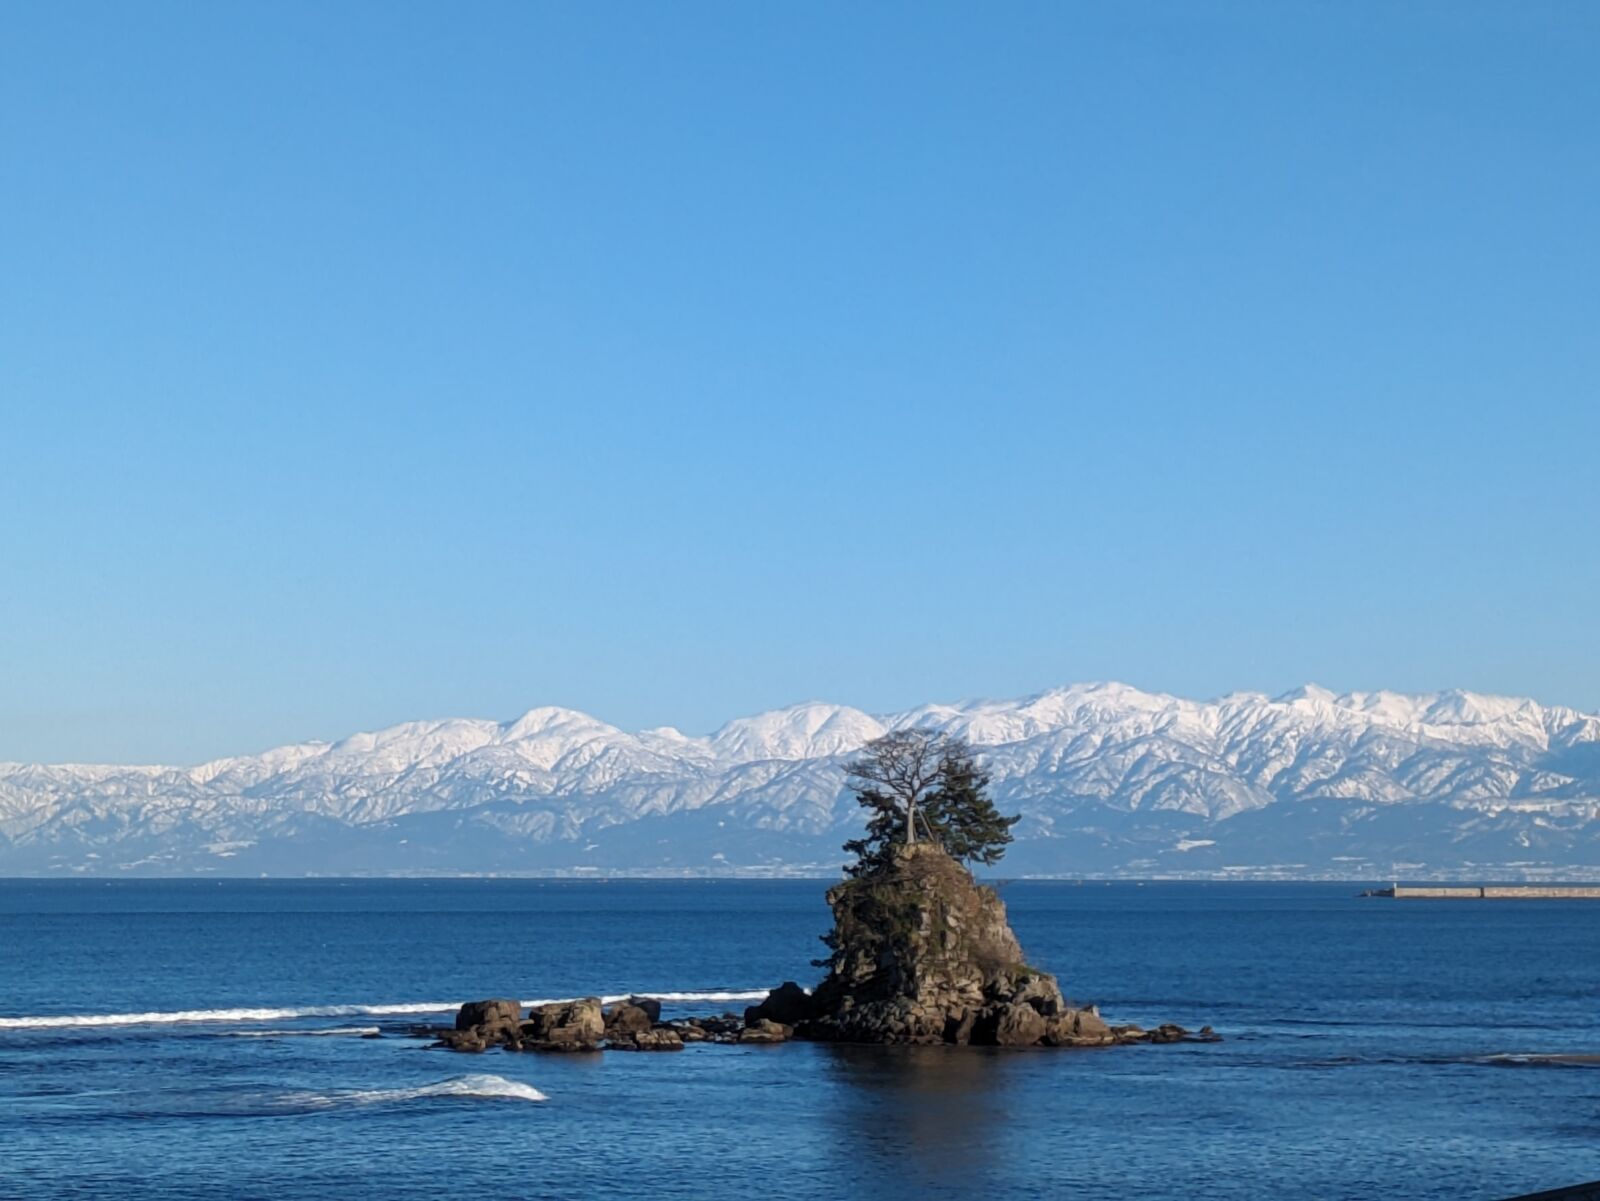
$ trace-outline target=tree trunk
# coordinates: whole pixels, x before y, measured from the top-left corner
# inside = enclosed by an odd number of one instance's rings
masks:
[[[916,816],[916,806],[914,801],[909,801],[907,811],[906,842],[908,846],[916,842],[915,820]]]

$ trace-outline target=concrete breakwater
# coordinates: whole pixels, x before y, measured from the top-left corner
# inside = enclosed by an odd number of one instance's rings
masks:
[[[1401,886],[1397,884],[1385,889],[1372,890],[1362,895],[1408,899],[1600,899],[1600,885],[1494,885],[1472,886]]]

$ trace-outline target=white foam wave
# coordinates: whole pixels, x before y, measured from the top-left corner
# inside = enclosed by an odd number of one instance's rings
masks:
[[[287,1008],[237,1008],[104,1014],[51,1015],[0,1017],[0,1029],[77,1028],[218,1023],[244,1023],[292,1020],[309,1017],[347,1017],[419,1015],[445,1012],[459,1007],[459,1003],[419,1002],[384,1005],[340,1005]]]
[[[426,1001],[357,1005],[257,1008],[228,1008],[105,1014],[87,1014],[0,1016],[0,1029],[42,1029],[272,1022],[318,1017],[380,1017],[419,1016],[454,1012],[462,1001]],[[669,1003],[726,1002],[762,999],[768,990],[651,991],[639,990],[601,997],[608,1004],[631,997],[646,997]],[[573,997],[522,1000],[523,1007],[570,1001]]]
[[[228,1037],[255,1038],[341,1036],[365,1036],[381,1034],[380,1026],[347,1026],[304,1030],[290,1029],[226,1031],[221,1033]]]
[[[347,1089],[324,1092],[297,1092],[280,1095],[272,1104],[272,1108],[283,1110],[323,1110],[340,1106],[362,1106],[403,1103],[422,1099],[452,1097],[541,1102],[548,1100],[546,1095],[531,1085],[492,1074],[479,1073],[459,1076],[418,1086],[375,1089]]]
[[[638,991],[621,994],[603,996],[601,999],[606,1005],[631,998],[653,999],[665,1003],[726,1002],[760,1000],[768,996],[768,989],[759,990],[663,992]],[[529,1005],[551,1003],[547,1001],[529,1001],[522,1004]]]

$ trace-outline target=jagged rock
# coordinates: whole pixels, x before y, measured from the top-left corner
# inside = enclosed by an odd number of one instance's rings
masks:
[[[657,1012],[654,1017],[642,1006],[626,1001],[616,1003],[604,1017],[605,1030],[608,1037],[651,1030],[659,1016],[659,1003],[656,1007]]]
[[[1026,1004],[1044,1017],[1053,1017],[1068,1009],[1054,977],[1024,966],[1007,977],[1002,976],[995,984],[996,995],[1005,995],[1004,990],[1008,982],[1011,990],[1008,999],[1013,1004]]]
[[[991,1008],[980,1014],[973,1028],[971,1040],[974,1044],[1004,1046],[1032,1046],[1042,1041],[1047,1031],[1047,1019],[1029,1003],[1013,1001]]]
[[[944,1042],[962,1045],[970,1043],[978,1015],[977,1011],[965,1010],[958,1014],[952,1014],[947,1017],[943,1038]]]
[[[1173,1043],[1183,1041],[1188,1037],[1188,1031],[1176,1024],[1167,1023],[1161,1025],[1154,1031],[1150,1032],[1149,1040],[1153,1043]]]
[[[811,995],[798,984],[792,981],[787,981],[770,991],[765,999],[758,1004],[747,1008],[744,1015],[746,1025],[754,1025],[757,1021],[765,1019],[794,1027],[814,1016],[815,1008]]]
[[[592,997],[568,1002],[560,1002],[539,1006],[530,1012],[529,1020],[519,1028],[524,1049],[547,1050],[595,1050],[605,1035],[605,1025],[600,999]]]
[[[758,1019],[738,1033],[737,1041],[741,1043],[779,1043],[788,1041],[794,1034],[794,1027],[767,1019]]]
[[[801,1036],[828,1040],[883,1043],[978,1042],[1026,1045],[1042,1040],[1049,1020],[1068,1010],[1054,978],[1029,966],[1007,921],[1003,903],[992,889],[979,886],[968,871],[937,847],[927,843],[898,848],[886,870],[846,881],[828,892],[835,918],[831,972],[811,997],[814,1016],[799,1025]]]

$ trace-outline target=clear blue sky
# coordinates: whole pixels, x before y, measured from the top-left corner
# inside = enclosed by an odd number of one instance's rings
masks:
[[[815,697],[880,709],[1106,677],[1191,695],[1294,687],[1475,688],[1600,709],[1600,152],[1600,6],[1586,2],[940,4],[8,3],[0,17],[0,759],[190,761],[426,716],[511,716],[535,704],[571,704],[631,728],[668,722],[698,733],[740,713]]]

